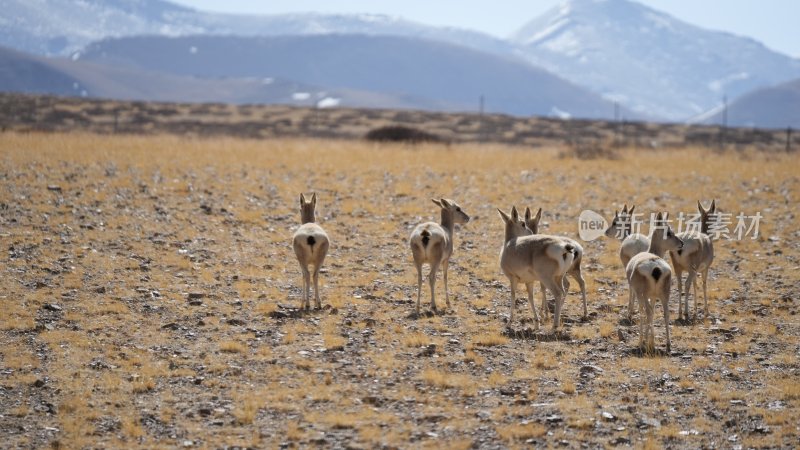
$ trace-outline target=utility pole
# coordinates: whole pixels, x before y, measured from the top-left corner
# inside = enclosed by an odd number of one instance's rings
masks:
[[[725,137],[726,132],[728,117],[728,108],[727,97],[726,93],[723,98],[722,122],[720,132],[719,143],[720,149],[724,149],[725,144],[726,136]]]
[[[485,99],[483,93],[479,97],[479,123],[478,138],[479,142],[483,142],[485,140],[484,131],[484,126],[483,119]]]

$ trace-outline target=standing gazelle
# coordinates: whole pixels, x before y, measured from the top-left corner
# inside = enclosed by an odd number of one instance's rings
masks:
[[[437,310],[435,300],[435,288],[436,274],[440,265],[442,266],[446,305],[450,308],[448,285],[448,273],[449,261],[454,249],[453,241],[455,224],[467,224],[470,219],[468,215],[462,211],[461,207],[452,200],[442,198],[438,200],[432,199],[435,204],[441,208],[441,223],[429,222],[421,224],[414,228],[410,237],[410,245],[418,276],[418,297],[416,307],[416,314],[419,315],[421,298],[422,274],[422,267],[426,262],[430,267],[429,279],[431,295],[431,307],[433,311]]]
[[[577,281],[581,290],[583,309],[583,319],[588,317],[585,282],[581,273],[581,264],[583,253],[583,247],[575,240],[565,237],[558,236],[565,242],[574,248],[574,258],[571,266],[567,269],[567,273]],[[526,206],[525,217],[525,225],[534,235],[539,234],[539,223],[541,219],[542,209],[538,209],[536,216],[532,218],[530,208]],[[541,284],[542,294],[542,309],[545,320],[548,313],[548,309],[546,303],[546,294],[544,284]],[[564,283],[565,295],[568,294],[569,284],[566,277],[564,277]]]
[[[609,238],[617,238],[622,241],[619,254],[624,270],[632,257],[637,254],[644,252],[649,248],[650,242],[648,237],[639,233],[632,233],[635,217],[634,213],[635,205],[631,206],[629,210],[626,203],[621,212],[615,211],[615,215],[605,234]]]
[[[563,278],[574,259],[574,247],[557,237],[545,235],[532,235],[520,219],[516,208],[512,207],[510,215],[498,209],[505,224],[504,242],[500,256],[500,267],[509,280],[511,291],[511,309],[509,327],[513,325],[516,307],[516,287],[520,283],[526,284],[529,302],[534,314],[535,330],[539,329],[539,318],[533,300],[533,283],[538,281],[555,295],[555,308],[553,326],[554,331],[559,327],[561,311],[564,297]]]
[[[654,348],[654,334],[653,321],[655,301],[661,300],[666,330],[667,352],[671,351],[669,324],[669,297],[671,285],[672,270],[667,262],[662,258],[667,251],[679,250],[683,243],[673,232],[668,223],[668,215],[658,212],[651,228],[650,245],[647,252],[639,253],[631,258],[626,268],[626,275],[629,285],[631,297],[638,299],[640,312],[644,313],[640,320],[640,344],[647,353],[652,352]]]
[[[710,216],[716,213],[715,199],[707,211],[698,200],[697,206],[700,216],[700,231],[694,230],[678,233],[678,237],[684,241],[683,248],[676,251],[670,251],[670,255],[677,280],[679,295],[679,301],[678,318],[689,321],[689,291],[693,286],[694,308],[694,319],[697,319],[697,282],[696,278],[698,273],[702,274],[704,301],[704,315],[708,317],[707,285],[708,271],[714,259],[714,250],[712,242],[708,234]],[[685,298],[682,283],[682,274],[685,270],[687,273]]]
[[[303,309],[310,309],[310,287],[312,275],[309,270],[309,266],[313,266],[313,278],[316,309],[321,307],[318,279],[320,270],[329,248],[329,239],[323,228],[315,223],[316,194],[313,193],[310,201],[306,201],[305,195],[300,194],[301,225],[293,235],[293,248],[301,267],[303,278],[304,295],[303,300]]]

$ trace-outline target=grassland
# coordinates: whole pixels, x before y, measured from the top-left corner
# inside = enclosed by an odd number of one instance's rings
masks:
[[[389,125],[405,126],[433,135],[440,140],[459,144],[477,142],[544,148],[568,144],[585,156],[593,156],[598,147],[667,148],[705,147],[709,149],[780,151],[800,149],[800,132],[787,134],[786,130],[743,128],[723,128],[713,125],[691,125],[672,123],[654,123],[602,120],[564,120],[542,117],[517,117],[500,114],[454,113],[424,111],[339,108],[321,109],[295,107],[284,105],[246,105],[195,103],[169,103],[73,98],[0,92],[0,130],[23,132],[87,132],[103,134],[174,135],[198,138],[229,136],[257,139],[315,138],[320,139],[361,139],[371,131]]]
[[[701,149],[620,151],[619,159],[586,161],[562,157],[562,148],[529,149],[486,144],[400,146],[311,139],[277,140],[7,133],[0,135],[0,438],[6,448],[300,447],[403,448],[599,447],[698,448],[793,448],[800,438],[800,324],[797,319],[800,271],[797,155],[748,151],[716,153]],[[709,286],[711,314],[693,325],[673,324],[673,355],[642,358],[636,350],[638,328],[620,322],[628,299],[616,241],[600,240],[584,244],[590,319],[583,322],[575,286],[567,300],[564,333],[529,333],[530,322],[507,325],[510,292],[497,263],[503,225],[494,208],[527,205],[544,208],[544,232],[575,236],[579,211],[590,208],[607,214],[627,201],[642,211],[693,212],[697,199],[712,199],[725,212],[764,215],[758,240],[718,241]],[[473,218],[458,230],[450,275],[451,311],[412,318],[416,279],[406,241],[414,224],[439,216],[429,197],[455,198]],[[333,241],[321,280],[324,309],[299,315],[301,277],[289,241],[298,222],[297,197],[300,192],[318,192],[318,219]],[[663,348],[663,323],[656,311],[656,343]],[[530,321],[531,311],[520,301],[519,316]]]

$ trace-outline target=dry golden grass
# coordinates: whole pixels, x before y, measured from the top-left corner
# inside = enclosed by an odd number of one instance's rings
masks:
[[[799,251],[792,234],[799,228],[797,156],[751,152],[717,154],[699,148],[657,151],[619,150],[621,161],[560,159],[558,148],[530,149],[490,145],[377,145],[351,141],[204,139],[157,136],[42,135],[5,133],[0,140],[0,271],[0,386],[14,394],[0,404],[0,440],[8,447],[121,448],[179,447],[184,435],[200,447],[247,446],[272,449],[288,441],[297,446],[464,447],[496,438],[511,446],[588,442],[590,447],[606,446],[620,427],[635,431],[640,416],[663,418],[662,427],[632,440],[636,447],[713,447],[734,433],[753,446],[791,447],[797,442],[800,394],[795,378],[800,331],[796,324]],[[550,336],[548,326],[533,339],[508,338],[509,289],[496,264],[502,226],[494,208],[528,205],[545,209],[544,232],[575,236],[574,218],[585,208],[606,213],[626,202],[642,209],[692,212],[697,199],[713,198],[724,211],[768,214],[758,240],[715,241],[716,260],[709,286],[710,319],[672,326],[674,356],[637,354],[638,327],[619,323],[628,298],[617,256],[619,243],[606,239],[585,243],[590,320],[579,323],[580,305],[573,288],[565,306],[565,338]],[[449,280],[452,306],[445,314],[410,318],[416,298],[416,280],[406,243],[411,226],[438,217],[429,197],[454,197],[474,219],[457,230]],[[300,274],[288,239],[297,224],[297,192],[318,192],[320,221],[334,242],[321,277],[323,310],[291,315],[300,302]],[[749,435],[751,422],[760,420],[771,428],[767,436]],[[660,309],[656,312],[656,345],[662,350],[664,329]],[[743,402],[756,418],[736,421]],[[723,427],[708,417],[711,412],[735,421]],[[545,417],[563,414],[561,425],[551,427]],[[603,420],[601,410],[614,412],[614,422]],[[527,307],[519,310],[521,319],[532,319]],[[8,432],[33,423],[25,433]],[[444,301],[439,281],[436,299]]]
[[[512,442],[534,438],[539,438],[543,436],[547,433],[547,428],[539,423],[529,423],[525,424],[515,424],[504,426],[499,426],[495,428],[500,438],[506,441]]]

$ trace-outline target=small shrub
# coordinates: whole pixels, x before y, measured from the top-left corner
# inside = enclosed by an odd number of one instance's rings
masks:
[[[405,142],[414,144],[424,142],[443,142],[443,139],[438,136],[431,133],[410,127],[402,126],[385,126],[371,130],[365,135],[365,139],[369,141],[384,142]]]

